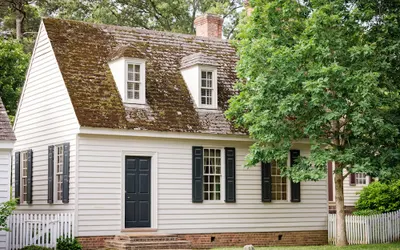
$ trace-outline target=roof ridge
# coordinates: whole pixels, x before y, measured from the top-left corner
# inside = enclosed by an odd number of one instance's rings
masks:
[[[193,34],[177,33],[178,32],[153,30],[136,27],[127,26],[115,25],[111,24],[95,23],[84,21],[68,19],[49,17],[42,17],[42,20],[48,19],[55,20],[59,20],[69,22],[81,23],[105,29],[109,28],[123,30],[131,31],[135,31],[141,33],[164,35],[179,37],[186,38],[190,38],[207,41],[218,41],[224,43],[229,43],[228,39],[217,38],[213,37],[207,37],[197,36]]]

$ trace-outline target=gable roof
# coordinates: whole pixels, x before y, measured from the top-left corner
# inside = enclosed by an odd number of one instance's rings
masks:
[[[11,127],[11,125],[6,111],[2,101],[0,97],[0,141],[7,140],[15,141],[15,136]]]
[[[225,117],[223,113],[228,107],[227,102],[234,93],[233,86],[237,80],[235,70],[237,59],[236,51],[227,41],[219,39],[205,38],[189,35],[152,31],[134,28],[95,24],[66,20],[49,18],[42,20],[49,38],[80,125],[84,127],[93,127],[182,132],[191,132],[221,134],[240,134]],[[200,110],[196,107],[180,71],[182,58],[189,56],[200,52],[201,59],[212,58],[218,71],[218,110]],[[123,104],[108,64],[110,60],[122,57],[144,58],[146,62],[146,105],[135,105]]]

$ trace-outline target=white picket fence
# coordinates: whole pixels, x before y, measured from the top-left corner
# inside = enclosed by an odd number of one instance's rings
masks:
[[[346,229],[347,237],[349,244],[372,244],[392,242],[400,240],[400,210],[398,211],[384,214],[368,216],[364,216],[346,215],[345,219],[346,221]],[[336,238],[336,214],[328,214],[328,240],[330,243],[335,244]]]
[[[61,236],[74,238],[74,213],[61,213],[59,214],[13,214],[8,219],[8,225],[11,231],[7,233],[7,239],[8,249],[19,249],[30,245],[34,245],[53,248],[56,248],[56,240]]]

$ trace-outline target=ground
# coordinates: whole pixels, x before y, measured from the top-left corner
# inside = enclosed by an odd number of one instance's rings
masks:
[[[344,247],[327,246],[301,247],[255,247],[256,250],[284,250],[282,249],[289,250],[331,250],[340,249],[353,250],[357,250],[361,249],[363,250],[392,249],[390,250],[398,249],[400,250],[400,242],[396,242],[398,243],[383,244],[365,245],[356,245]],[[216,248],[213,250],[241,250],[244,248],[242,247],[240,248]]]

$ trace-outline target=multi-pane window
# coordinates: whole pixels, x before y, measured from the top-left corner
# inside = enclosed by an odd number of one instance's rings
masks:
[[[141,82],[140,64],[128,64],[127,71],[127,99],[130,100],[139,100],[140,98],[140,94]]]
[[[23,152],[22,151],[20,155],[21,159],[20,157],[21,179],[21,190],[22,192],[20,196],[20,203],[25,203],[27,200],[27,195],[28,187],[27,183],[28,175],[28,152],[26,151]]]
[[[221,171],[221,150],[219,149],[204,148],[203,155],[203,171],[204,183],[203,181],[204,189],[204,200],[221,200],[221,180],[222,176]]]
[[[357,173],[356,172],[355,177],[356,184],[367,184],[367,177],[365,173]]]
[[[61,201],[62,199],[62,193],[63,173],[63,146],[61,145],[59,146],[55,146],[55,158],[54,156],[55,164],[55,196],[57,201]]]
[[[271,185],[272,191],[272,200],[287,200],[287,178],[281,176],[281,173],[276,161],[271,162],[271,175],[272,181]]]
[[[213,72],[211,71],[201,71],[201,104],[204,105],[212,105],[213,103],[212,97],[213,95]]]

